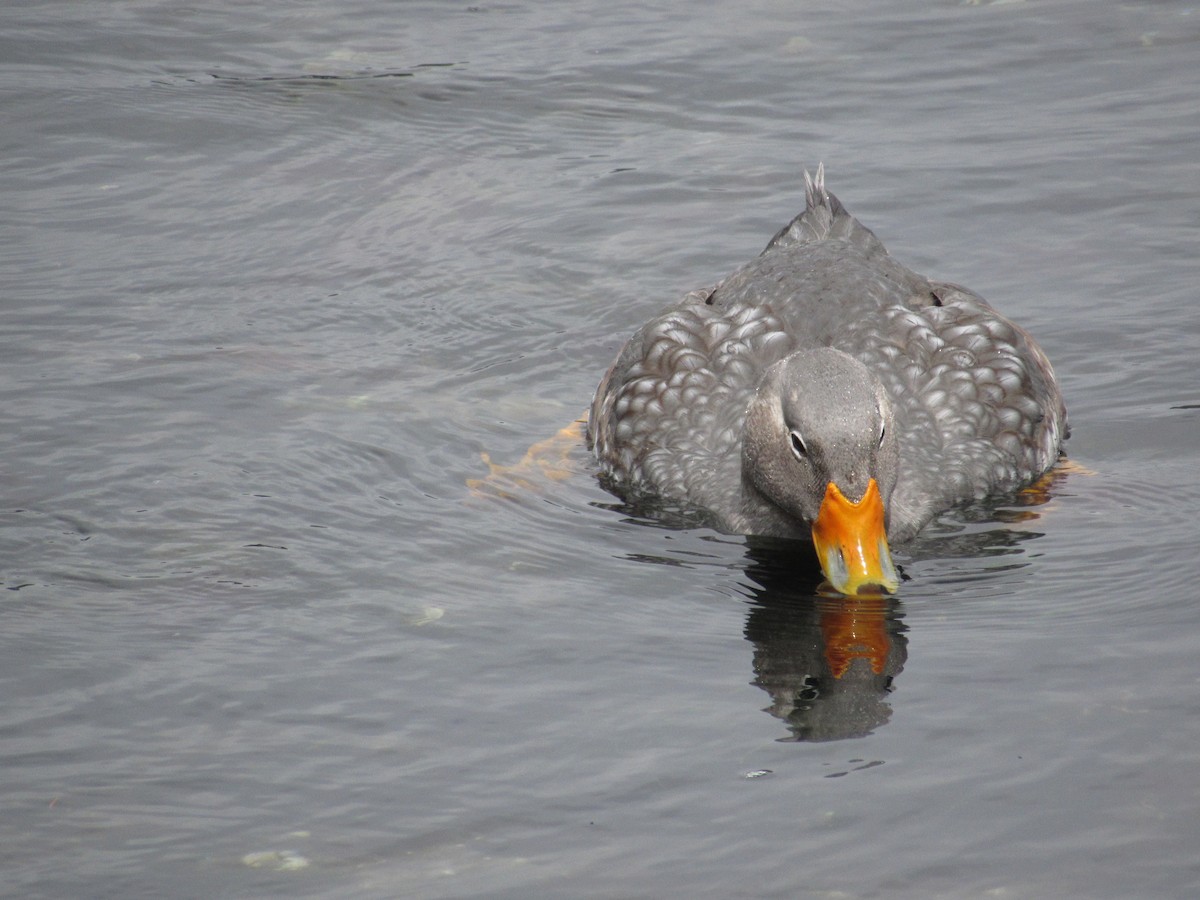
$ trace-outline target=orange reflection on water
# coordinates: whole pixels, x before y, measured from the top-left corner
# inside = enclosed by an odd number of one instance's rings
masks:
[[[817,601],[820,627],[824,641],[825,655],[831,675],[840,679],[855,659],[865,659],[874,673],[880,676],[884,672],[892,643],[887,630],[887,616],[890,606],[890,598],[881,595],[831,598],[822,598]]]
[[[1053,506],[1044,511],[1039,511],[1033,508],[1045,505],[1053,500],[1058,489],[1070,476],[1093,476],[1097,473],[1079,464],[1064,458],[1035,481],[1018,492],[1016,498],[1018,509],[999,509],[994,512],[997,520],[1010,524],[1030,521],[1038,518]]]

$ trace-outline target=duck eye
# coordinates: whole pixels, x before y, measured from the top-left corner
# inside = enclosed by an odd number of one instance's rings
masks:
[[[883,443],[886,432],[885,426],[881,425],[879,437],[878,442],[878,446],[881,447]]]
[[[797,458],[802,460],[806,458],[808,452],[803,440],[798,431],[792,430],[790,434],[791,447],[794,454]]]

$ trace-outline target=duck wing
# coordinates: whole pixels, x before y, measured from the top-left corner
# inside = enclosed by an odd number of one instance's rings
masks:
[[[938,513],[962,501],[981,499],[989,494],[1016,490],[1053,466],[1068,431],[1065,405],[1048,359],[1029,333],[994,310],[980,295],[947,282],[930,282],[932,303],[888,306],[876,320],[854,323],[839,338],[844,349],[861,360],[879,377],[891,397],[901,441],[899,477],[891,503],[889,533],[896,542],[911,536]]]
[[[588,438],[606,476],[620,495],[640,494],[671,498],[692,508],[710,511],[717,526],[738,530],[729,513],[741,506],[741,426],[764,369],[796,348],[793,338],[768,306],[716,307],[713,288],[693,292],[643,326],[631,337],[600,382],[589,414]]]

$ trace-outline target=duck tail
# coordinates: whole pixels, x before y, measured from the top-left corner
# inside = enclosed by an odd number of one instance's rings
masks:
[[[792,245],[840,239],[859,244],[866,249],[886,252],[874,234],[850,214],[836,197],[826,189],[823,162],[818,165],[815,176],[805,170],[803,174],[805,186],[806,209],[773,237],[763,252]]]
[[[806,168],[803,173],[804,178],[807,204],[806,212],[812,211],[820,204],[828,208],[831,204],[831,198],[825,188],[823,161],[818,164],[815,179]]]

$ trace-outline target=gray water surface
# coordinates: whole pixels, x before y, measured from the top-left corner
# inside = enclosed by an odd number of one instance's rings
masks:
[[[11,897],[1195,897],[1200,890],[1200,572],[1194,515],[1200,502],[1200,99],[1200,7],[1182,2],[860,0],[734,3],[169,3],[12,3],[0,10],[0,750],[0,873]],[[1070,462],[1044,490],[950,513],[896,555],[908,578],[896,599],[843,604],[815,596],[816,576],[795,550],[659,520],[603,492],[578,441],[563,445],[562,479],[532,469],[469,487],[547,438],[579,416],[620,344],[651,312],[747,261],[803,204],[802,170],[824,161],[832,190],[906,265],[974,288],[1036,335],[1060,374],[1071,418]]]

